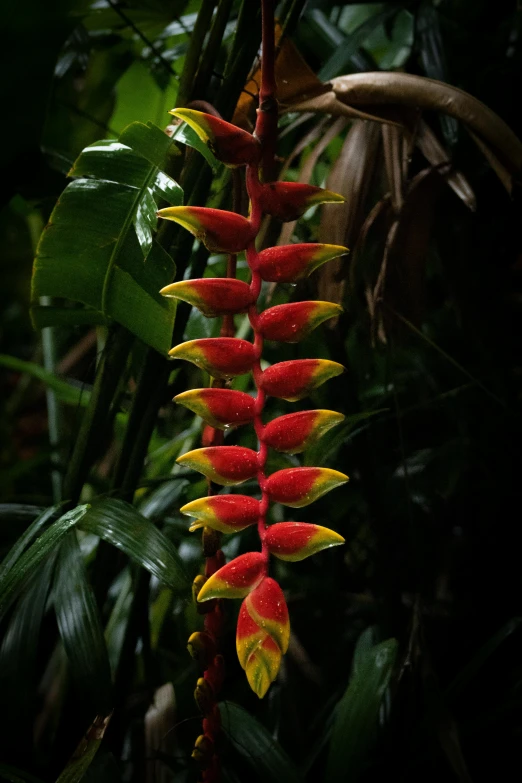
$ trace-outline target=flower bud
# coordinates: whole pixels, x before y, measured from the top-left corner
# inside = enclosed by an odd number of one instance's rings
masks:
[[[317,441],[329,430],[343,421],[345,416],[337,412],[326,410],[310,410],[285,415],[270,421],[265,427],[263,434],[263,441],[269,446],[280,452],[294,454],[304,451]]]
[[[198,601],[206,601],[212,598],[243,598],[257,586],[264,576],[266,567],[266,560],[260,552],[250,552],[239,556],[228,563],[212,575],[208,579],[198,595]]]
[[[205,338],[188,341],[177,345],[169,351],[169,357],[177,359],[183,359],[189,361],[210,374],[213,378],[224,379],[243,374],[251,370],[255,362],[255,355],[254,346],[247,341],[230,337],[217,337],[215,338]]]
[[[210,252],[238,253],[246,249],[247,245],[253,240],[255,233],[250,221],[242,216],[232,212],[211,208],[192,206],[180,206],[163,208],[156,213],[158,217],[174,221],[178,223],[188,230],[198,239],[203,242]]]
[[[239,484],[256,476],[258,468],[256,452],[248,448],[236,446],[216,446],[196,449],[186,453],[177,458],[177,463],[187,466],[201,473],[217,484],[226,486]]]
[[[207,580],[205,576],[199,573],[194,579],[192,585],[192,596],[194,601],[196,602],[200,591]]]
[[[259,515],[259,501],[244,495],[214,495],[195,500],[185,505],[180,509],[181,513],[195,517],[195,521],[191,523],[190,530],[192,532],[204,526],[211,527],[223,533],[231,533],[239,531],[257,522]]]
[[[175,402],[184,406],[198,415],[213,427],[221,429],[228,427],[243,425],[252,421],[254,417],[254,399],[249,395],[243,392],[228,389],[210,388],[202,388],[189,390],[178,395],[174,398]]]
[[[331,378],[341,374],[345,369],[340,363],[322,359],[303,359],[276,363],[263,372],[260,382],[260,387],[269,395],[291,401],[297,401],[307,396],[316,388]]]
[[[259,253],[258,260],[258,270],[262,279],[268,282],[285,283],[295,283],[305,278],[324,263],[340,256],[347,254],[349,250],[343,246],[314,243],[299,243],[301,244],[286,245],[267,248]]]
[[[295,508],[299,508],[310,504],[331,490],[348,481],[348,476],[333,469],[313,467],[299,467],[280,470],[268,477],[266,484],[266,490],[271,500]]]
[[[260,145],[253,135],[234,125],[212,115],[190,109],[183,108],[170,111],[169,113],[183,120],[192,127],[202,141],[206,143],[217,159],[226,165],[232,167],[255,163],[259,160],[260,152]]]
[[[344,543],[344,538],[334,531],[319,525],[295,522],[287,522],[272,524],[266,531],[264,542],[271,553],[280,559],[294,562],[302,560],[324,549],[339,545]]]
[[[259,199],[262,211],[284,222],[296,220],[312,205],[323,203],[342,203],[346,200],[342,195],[314,186],[299,183],[278,181],[264,184],[261,189]]]
[[[203,668],[207,668],[210,662],[214,659],[216,652],[216,646],[214,641],[208,633],[199,631],[191,634],[187,642],[187,648],[191,657],[197,661]]]
[[[206,317],[214,317],[245,312],[252,303],[252,294],[250,288],[245,282],[232,278],[203,278],[192,280],[184,280],[173,283],[161,289],[160,293],[164,296],[184,301],[199,309]]]
[[[278,305],[263,311],[259,317],[257,329],[266,339],[290,343],[296,343],[303,339],[314,329],[324,321],[338,315],[342,312],[342,307],[334,303],[318,301],[305,301],[301,302]]]
[[[212,687],[206,678],[200,677],[197,681],[194,693],[194,698],[198,707],[203,714],[206,714],[211,712],[215,703],[215,695]]]
[[[210,763],[212,757],[214,753],[214,744],[212,739],[206,734],[202,734],[196,739],[194,748],[191,755],[194,760],[203,767],[207,767]]]

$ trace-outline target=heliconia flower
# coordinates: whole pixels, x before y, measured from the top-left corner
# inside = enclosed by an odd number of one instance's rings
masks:
[[[281,656],[287,651],[289,640],[290,628],[287,608],[283,593],[277,582],[267,576],[245,599],[239,611],[236,638],[236,645],[239,661],[246,673],[250,686],[261,699],[279,671]]]
[[[202,141],[207,144],[217,159],[229,167],[234,167],[257,162],[260,154],[260,145],[256,138],[251,134],[234,125],[212,115],[194,110],[182,108],[173,110],[169,113],[183,120],[192,127]]]
[[[203,602],[213,598],[243,598],[259,584],[264,576],[266,568],[266,561],[261,552],[249,552],[235,558],[210,576],[201,589],[198,595],[198,602]]]
[[[189,361],[209,373],[212,377],[224,379],[247,373],[252,369],[256,358],[253,345],[247,341],[231,337],[217,337],[215,338],[203,338],[184,342],[172,348],[169,352],[170,358],[183,359]]]
[[[245,312],[252,302],[252,294],[249,287],[246,283],[234,278],[203,278],[191,280],[184,280],[173,283],[161,289],[160,293],[166,297],[179,299],[197,307],[206,317],[212,317]]]
[[[239,484],[247,480],[255,477],[258,468],[256,452],[248,448],[237,446],[216,446],[195,449],[180,456],[176,461],[180,464],[185,465],[201,473],[216,483],[226,486]]]
[[[333,530],[314,524],[295,522],[285,522],[271,525],[265,533],[264,542],[271,554],[283,560],[295,562],[302,560],[324,549],[343,544],[345,539]]]
[[[323,203],[342,203],[346,200],[342,195],[315,186],[292,182],[277,181],[264,184],[260,190],[259,201],[263,212],[285,222],[296,220],[312,205]]]
[[[348,481],[348,476],[335,470],[316,467],[299,467],[280,470],[268,477],[266,484],[266,490],[271,500],[294,508],[298,508],[308,505],[331,490]]]
[[[196,236],[212,252],[238,253],[245,249],[254,236],[254,230],[249,220],[240,215],[233,212],[211,208],[192,206],[180,206],[163,208],[157,212],[158,217],[177,222]]]
[[[325,434],[328,430],[342,422],[345,418],[342,414],[328,410],[309,410],[285,415],[272,420],[265,427],[263,433],[263,441],[269,446],[280,452],[294,454],[304,451]]]
[[[344,372],[344,367],[339,363],[323,359],[302,359],[277,363],[266,369],[261,376],[260,387],[269,395],[290,401],[297,401],[310,394],[310,392],[331,378]]]
[[[185,505],[180,509],[182,513],[196,518],[189,528],[191,532],[205,526],[224,533],[231,533],[239,531],[257,522],[259,515],[259,501],[249,496],[243,495],[214,495],[197,499]]]
[[[228,389],[208,388],[193,389],[182,393],[173,398],[175,402],[184,406],[198,415],[214,428],[222,429],[229,427],[242,425],[252,421],[254,417],[254,399],[249,395],[243,392]]]
[[[330,302],[318,301],[304,301],[300,302],[278,305],[263,311],[259,317],[257,329],[266,339],[290,343],[299,342],[324,321],[338,315],[342,312],[342,306]]]
[[[328,244],[310,243],[299,243],[301,244],[286,245],[267,248],[259,253],[258,260],[258,270],[262,279],[268,282],[285,283],[294,283],[305,278],[324,263],[328,261],[348,253],[349,251],[347,247]]]

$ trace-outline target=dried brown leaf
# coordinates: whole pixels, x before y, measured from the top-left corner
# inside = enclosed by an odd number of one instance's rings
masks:
[[[456,194],[466,205],[472,211],[476,211],[476,200],[475,195],[467,179],[461,172],[454,169],[450,156],[427,123],[420,119],[418,126],[416,137],[416,144],[421,152],[430,164],[435,167],[448,184]]]
[[[334,91],[330,91],[305,99],[300,97],[293,103],[289,103],[280,106],[280,112],[302,112],[325,113],[335,116],[344,116],[356,119],[361,119],[387,123],[402,126],[407,120],[407,114],[399,109],[387,106],[369,109],[357,108],[350,106],[339,100]]]
[[[299,173],[298,182],[308,184],[312,177],[313,171],[319,158],[329,144],[344,128],[348,120],[342,117],[337,119],[325,133],[311,151]],[[280,234],[278,244],[288,244],[293,234],[297,221],[293,221],[284,224]]]
[[[495,168],[507,190],[511,193],[514,179],[519,178],[522,167],[522,143],[504,121],[487,106],[469,94],[455,87],[439,81],[410,74],[391,72],[370,72],[341,76],[331,81],[332,88],[337,98],[352,108],[372,106],[399,106],[416,107],[421,109],[439,111],[454,117],[464,123],[472,133],[473,137],[482,141],[481,148],[485,155],[488,147],[489,153],[496,158],[503,169]]]
[[[362,224],[378,155],[380,141],[379,124],[355,119],[345,140],[339,156],[333,166],[326,184],[327,188],[339,193],[345,197],[345,203],[340,205],[323,205],[321,217],[320,241],[352,247]],[[345,284],[342,273],[344,266],[343,260],[337,259],[322,267],[317,274],[319,296],[327,301],[342,302]]]

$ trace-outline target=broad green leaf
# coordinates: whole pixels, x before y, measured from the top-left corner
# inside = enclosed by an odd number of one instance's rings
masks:
[[[105,499],[93,503],[81,522],[81,528],[102,538],[122,550],[133,560],[145,568],[153,575],[176,591],[188,590],[189,581],[176,549],[166,536],[130,504],[116,499]]]
[[[20,373],[25,373],[42,382],[50,389],[55,392],[58,399],[62,402],[73,405],[87,405],[90,398],[90,391],[73,386],[36,363],[26,361],[10,356],[4,354],[0,354],[0,366],[2,366]]]
[[[393,638],[370,648],[364,658],[359,657],[356,669],[344,694],[337,706],[326,769],[325,783],[336,783],[341,780],[355,781],[360,774],[368,751],[375,737],[380,709],[384,694],[387,688],[397,653],[397,642]]]
[[[90,506],[80,505],[68,512],[51,524],[33,544],[23,553],[23,549],[34,535],[53,514],[56,509],[49,509],[31,525],[24,535],[14,546],[3,562],[0,577],[0,619],[11,604],[27,583],[41,562],[52,552],[66,534],[70,530],[83,518]]]
[[[72,757],[65,768],[57,779],[56,783],[79,783],[83,778],[94,758],[99,748],[110,719],[110,714],[107,717],[97,716],[95,720],[82,740],[77,747]]]
[[[94,711],[106,714],[111,710],[113,704],[111,674],[107,650],[102,626],[95,598],[88,580],[82,556],[75,533],[71,533],[61,545],[56,567],[53,591],[54,604],[59,631],[69,663],[71,675],[78,689],[83,695],[83,699]]]
[[[170,137],[152,123],[133,122],[124,129],[119,137],[119,141],[129,147],[159,169],[163,168],[171,155],[175,156],[180,154]],[[165,174],[166,184],[171,197],[178,198],[179,186]]]
[[[258,779],[266,783],[300,783],[302,779],[297,768],[276,740],[274,740],[266,728],[241,707],[233,702],[225,701],[219,704],[223,730],[235,748],[250,764]]]
[[[81,303],[88,308],[89,318],[114,319],[161,353],[169,350],[175,311],[171,301],[161,296],[158,291],[174,278],[173,260],[152,236],[157,224],[156,209],[161,200],[177,206],[182,200],[182,189],[155,164],[160,162],[161,152],[157,128],[137,123],[124,131],[134,145],[144,149],[149,139],[155,162],[151,162],[121,141],[101,141],[85,148],[74,165],[70,176],[78,177],[62,193],[39,243],[33,272],[32,299],[36,305],[40,296],[59,297]],[[38,306],[32,313],[36,326],[50,325],[52,314]],[[173,142],[166,136],[167,142],[163,147],[165,163]],[[68,319],[74,311],[67,310]]]

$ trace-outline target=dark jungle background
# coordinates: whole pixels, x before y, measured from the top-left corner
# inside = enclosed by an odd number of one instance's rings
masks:
[[[355,4],[305,0],[278,4],[287,49],[277,68],[284,101],[279,148],[285,176],[342,191],[349,200],[339,213],[311,209],[291,234],[269,223],[264,241],[328,241],[352,247],[347,264],[314,274],[305,285],[263,291],[270,304],[301,298],[341,299],[346,312],[332,327],[322,327],[299,346],[268,346],[269,362],[316,355],[341,361],[348,372],[315,392],[312,406],[342,411],[347,419],[303,459],[348,473],[351,482],[302,511],[298,519],[333,527],[347,543],[301,563],[274,566],[288,601],[293,637],[281,674],[261,703],[249,690],[233,649],[237,602],[227,602],[222,752],[224,780],[237,781],[477,781],[515,779],[521,775],[522,677],[520,331],[521,304],[520,171],[478,145],[463,123],[439,111],[408,106],[409,142],[371,121],[291,109],[319,83],[347,74],[388,70],[442,80],[480,99],[522,138],[519,107],[522,90],[522,9],[519,3],[481,0],[432,0]],[[249,93],[261,35],[257,0],[55,0],[0,3],[2,106],[0,246],[0,487],[1,620],[0,629],[0,779],[8,781],[195,781],[199,774],[190,754],[201,723],[192,695],[199,669],[186,652],[186,639],[201,622],[190,599],[190,582],[201,567],[200,543],[178,508],[205,492],[205,481],[174,464],[176,456],[200,444],[201,420],[169,402],[174,394],[202,383],[200,371],[164,362],[158,344],[170,346],[173,313],[143,308],[107,318],[67,292],[81,267],[100,262],[80,253],[82,230],[110,213],[110,202],[94,191],[102,179],[139,190],[139,183],[118,179],[114,145],[94,172],[81,157],[74,175],[91,177],[98,210],[94,219],[89,194],[64,242],[55,277],[30,291],[36,245],[77,158],[87,145],[118,137],[131,122],[167,127],[169,108],[200,98],[213,102],[229,121],[240,98],[247,123],[253,119]],[[188,201],[230,208],[231,176],[188,137],[168,165]],[[152,302],[177,265],[177,278],[224,274],[225,258],[209,255],[175,231],[164,240],[161,270],[136,266],[135,278]],[[220,326],[180,306],[174,326],[174,341],[215,335]],[[249,531],[224,543],[227,558],[257,546]],[[58,520],[86,502],[93,505],[73,534]],[[133,217],[136,231],[157,228],[145,209]],[[272,455],[271,470],[297,463],[294,458]],[[232,433],[230,441],[255,446],[251,432]],[[133,222],[106,229],[125,241]],[[270,417],[291,409],[273,400]],[[248,340],[248,325],[238,318],[236,326]],[[220,36],[206,35],[219,18]]]

